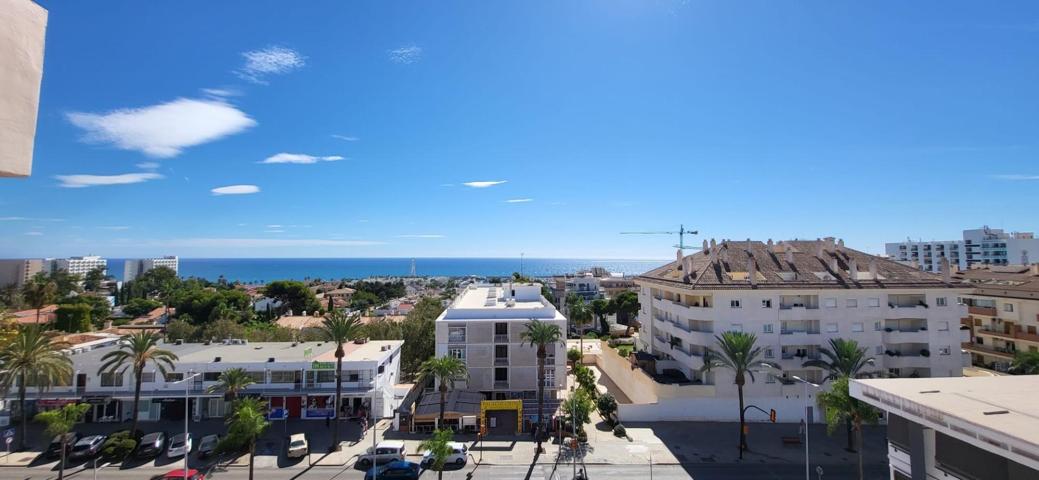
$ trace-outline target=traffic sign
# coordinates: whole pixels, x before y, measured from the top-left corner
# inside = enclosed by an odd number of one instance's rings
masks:
[[[13,442],[13,438],[11,437],[6,437],[5,440],[6,444],[9,445]]]
[[[2,435],[4,438],[11,439],[15,436],[15,430],[13,429],[8,429],[4,430]]]

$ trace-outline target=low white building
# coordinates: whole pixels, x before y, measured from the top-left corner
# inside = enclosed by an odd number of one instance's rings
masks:
[[[91,271],[100,268],[107,274],[107,260],[99,256],[75,256],[75,257],[48,259],[45,262],[49,271],[63,270],[70,274],[83,277]]]
[[[123,281],[131,281],[148,271],[158,267],[163,267],[171,269],[176,274],[179,270],[179,258],[176,256],[162,256],[164,257],[133,259],[127,259],[124,264]]]

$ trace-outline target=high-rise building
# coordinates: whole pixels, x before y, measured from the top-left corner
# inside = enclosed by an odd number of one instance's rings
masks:
[[[926,271],[939,272],[942,257],[948,259],[951,264],[962,270],[977,265],[1027,265],[1034,262],[1039,262],[1039,241],[1032,232],[1015,232],[1007,233],[1000,229],[993,229],[986,226],[962,231],[962,240],[926,241],[913,241],[909,239],[903,242],[888,243],[884,246],[886,255],[892,259],[904,263],[917,266]]]
[[[89,272],[100,267],[105,272],[107,272],[107,260],[99,256],[78,256],[74,257],[53,259],[46,259],[45,262],[47,271],[63,270],[70,274],[75,275],[84,276]]]
[[[131,281],[148,271],[157,267],[165,267],[177,272],[179,268],[179,260],[177,256],[165,256],[163,257],[136,259],[126,259],[124,267],[123,281]]]
[[[45,261],[41,259],[4,259],[0,261],[0,286],[14,285],[20,288],[32,278],[37,273],[45,271]]]

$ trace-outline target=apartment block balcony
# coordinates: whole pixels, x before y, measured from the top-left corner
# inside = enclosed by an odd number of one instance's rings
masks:
[[[998,316],[997,309],[993,307],[968,306],[968,313],[972,315],[976,315],[994,317]]]
[[[997,328],[989,326],[984,326],[979,328],[974,332],[978,335],[984,335],[1013,340],[1023,340],[1025,341],[1039,343],[1039,334],[1029,333],[1022,330],[1020,326],[1014,326],[1009,333],[1003,328]]]
[[[887,344],[908,343],[927,343],[929,340],[929,334],[926,328],[920,329],[906,329],[902,330],[889,328],[885,328],[882,335],[883,342]]]
[[[498,380],[494,381],[494,389],[499,390],[505,390],[509,389],[509,381],[507,380],[501,381],[503,380]]]
[[[818,307],[798,306],[791,306],[785,307],[781,305],[778,312],[778,316],[780,321],[795,321],[818,320],[820,319],[821,315]]]
[[[494,343],[509,343],[509,338],[508,334],[495,334],[494,337]]]
[[[508,357],[495,357],[494,360],[494,365],[497,366],[505,366],[509,365],[509,361]]]
[[[882,361],[885,368],[922,368],[930,366],[930,358],[920,355],[901,355],[897,356],[885,356]]]
[[[821,344],[820,334],[819,330],[781,330],[780,340],[780,344],[785,346],[790,345]]]
[[[1003,359],[1012,360],[1015,356],[1015,352],[1002,347],[992,347],[984,345],[980,345],[975,343],[964,343],[960,346],[965,350],[969,352],[981,355],[998,357]]]

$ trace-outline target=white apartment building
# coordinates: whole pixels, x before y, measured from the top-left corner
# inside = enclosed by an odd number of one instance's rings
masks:
[[[565,336],[567,320],[541,293],[541,284],[504,284],[498,285],[469,285],[435,321],[436,356],[450,355],[465,360],[470,377],[456,383],[456,388],[483,393],[488,400],[522,400],[525,420],[533,414],[535,422],[538,381],[536,347],[523,343],[521,335],[530,321],[537,320],[557,325]],[[557,392],[566,388],[565,345],[549,346],[545,370],[545,387],[546,411],[551,412],[557,404]]]
[[[0,262],[0,286],[13,285],[20,288],[32,279],[37,273],[45,271],[45,261],[41,259],[2,259]]]
[[[1026,266],[987,266],[958,272],[955,278],[968,283],[973,288],[968,294],[961,296],[960,302],[967,305],[969,315],[962,320],[970,331],[970,342],[963,345],[964,350],[970,353],[973,365],[1006,372],[1018,351],[1039,351],[1039,263]]]
[[[745,386],[745,395],[758,405],[770,405],[787,421],[801,420],[806,404],[803,385],[792,382],[794,375],[819,384],[825,376],[823,369],[802,367],[803,361],[820,358],[819,349],[835,338],[855,339],[875,360],[875,372],[889,377],[938,377],[962,375],[960,320],[967,310],[956,302],[958,295],[969,290],[950,277],[927,273],[906,265],[853,250],[830,238],[816,241],[711,241],[698,253],[680,258],[636,278],[641,306],[638,348],[655,356],[657,373],[680,371],[690,383],[706,385],[701,397],[658,404],[659,418],[733,420],[737,412],[729,408],[737,393],[732,374],[724,369],[702,374],[705,351],[716,346],[716,336],[725,331],[741,331],[755,334],[764,360],[778,363],[784,371],[762,372],[754,383]],[[822,421],[821,412],[811,411],[812,421]],[[809,393],[808,404],[815,405],[814,393]]]
[[[123,281],[131,281],[148,271],[157,267],[165,267],[177,272],[179,267],[179,260],[177,256],[164,256],[163,257],[136,259],[127,259],[124,264]]]
[[[886,243],[885,248],[886,255],[896,261],[919,266],[923,271],[939,272],[942,257],[962,271],[975,265],[1026,265],[1039,261],[1039,241],[1032,232],[1015,232],[1007,233],[1000,229],[994,229],[985,226],[981,228],[962,231],[962,240],[915,242],[908,238],[905,242]]]
[[[89,272],[97,268],[102,268],[107,274],[107,260],[99,256],[78,256],[74,257],[53,259],[46,259],[45,262],[48,267],[48,271],[63,270],[70,274],[84,276]]]

